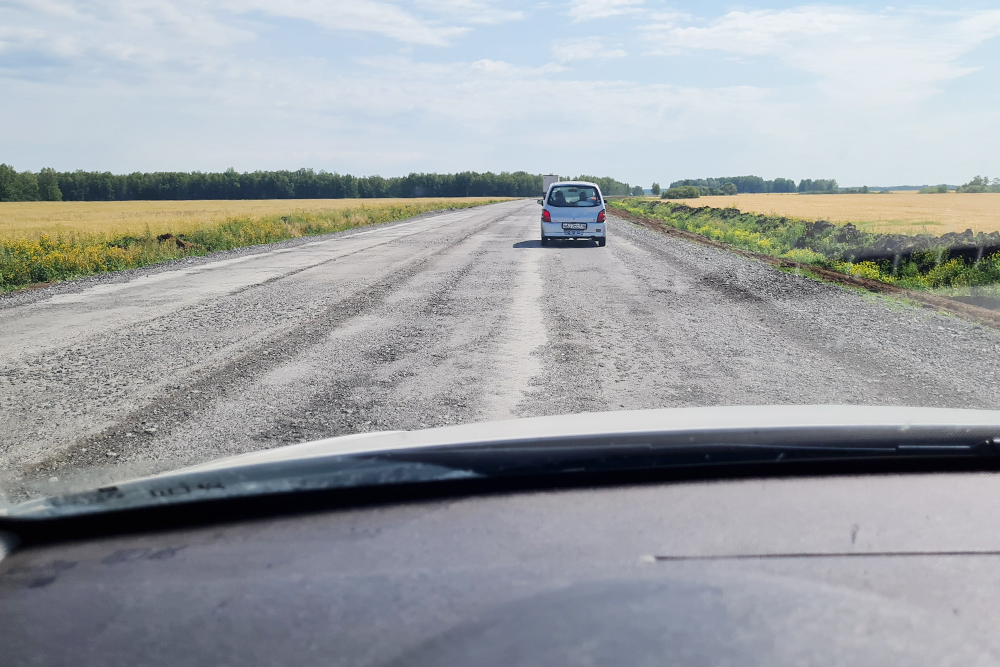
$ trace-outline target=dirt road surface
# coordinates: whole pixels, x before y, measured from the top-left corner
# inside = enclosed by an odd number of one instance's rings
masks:
[[[572,412],[702,405],[843,403],[998,408],[1000,334],[994,330],[895,301],[794,275],[718,250],[663,236],[612,217],[607,248],[587,244],[539,246],[538,207],[533,201],[514,201],[468,210],[430,214],[398,223],[247,249],[17,293],[0,298],[0,487],[14,496],[99,484],[224,456],[335,435]]]

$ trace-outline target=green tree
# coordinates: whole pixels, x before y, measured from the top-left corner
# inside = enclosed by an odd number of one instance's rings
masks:
[[[738,190],[737,186],[733,182],[728,182],[723,184],[721,189],[724,195],[733,195],[737,194]]]
[[[789,179],[779,178],[773,180],[765,180],[758,176],[748,175],[746,176],[738,176],[698,179],[684,179],[670,183],[669,188],[685,186],[697,186],[702,195],[721,195],[726,194],[725,183],[731,183],[736,186],[738,193],[796,192],[795,182]]]
[[[12,166],[5,164],[0,164],[0,201],[18,201],[20,198],[18,175],[16,171]]]
[[[37,201],[39,198],[39,188],[36,173],[29,171],[24,171],[19,174],[17,179],[18,183],[19,197],[19,201]]]
[[[975,176],[971,181],[957,188],[956,192],[963,193],[973,193],[996,192],[1000,192],[1000,183],[995,179],[991,182],[988,176]]]
[[[790,193],[796,191],[796,185],[793,180],[784,178],[775,178],[772,183],[772,192],[779,193]]]
[[[651,189],[651,194],[655,196],[659,196],[661,193],[661,189],[659,183],[653,181]]]
[[[798,186],[798,192],[802,193],[809,192],[836,192],[840,187],[835,179],[802,179]]]
[[[36,176],[32,171],[18,172],[11,166],[6,164],[0,164],[0,201],[33,201],[38,199],[38,185]]]
[[[628,184],[609,177],[599,177],[587,175],[578,175],[574,180],[592,182],[597,184],[604,196],[620,196],[624,195],[641,196],[644,194],[643,190],[641,186],[631,186]]]
[[[39,173],[37,177],[38,193],[38,198],[43,201],[62,201],[62,195],[58,185],[58,176],[54,169],[50,168],[43,168]]]

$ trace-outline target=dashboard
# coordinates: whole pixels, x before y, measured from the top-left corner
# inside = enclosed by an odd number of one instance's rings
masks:
[[[165,529],[152,523],[143,531],[28,545],[0,560],[0,631],[3,665],[324,665],[891,665],[980,665],[1000,663],[1000,475],[993,473],[943,473],[684,481],[462,495],[346,507]],[[196,522],[199,505],[186,510]]]

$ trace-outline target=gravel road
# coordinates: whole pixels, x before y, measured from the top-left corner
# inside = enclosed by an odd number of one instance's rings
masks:
[[[605,249],[586,244],[541,247],[538,241],[538,207],[534,202],[514,201],[473,209],[425,215],[408,221],[192,259],[0,297],[0,487],[18,496],[156,472],[217,457],[340,434],[573,412],[701,405],[835,403],[997,408],[1000,334],[992,329],[894,300],[796,276],[735,255],[662,235],[612,217]]]

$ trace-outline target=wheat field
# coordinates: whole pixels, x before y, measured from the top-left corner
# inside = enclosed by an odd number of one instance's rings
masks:
[[[436,206],[452,202],[496,201],[504,198],[469,197],[444,199],[432,198],[377,199],[263,200],[118,201],[114,202],[0,202],[0,239],[33,238],[43,234],[54,236],[68,236],[104,234],[109,236],[171,233],[176,234],[186,233],[207,223],[220,222],[230,218],[259,218],[272,215],[322,214],[346,209],[377,208],[389,205],[426,204]]]
[[[435,210],[471,207],[498,200],[494,198],[410,198],[406,199],[328,200],[121,202],[62,202],[0,203],[0,293],[34,284],[52,282],[105,272],[139,267],[192,255],[280,241],[303,236],[330,233],[366,225],[399,220]]]
[[[971,193],[921,194],[911,191],[898,191],[890,194],[803,195],[778,193],[768,194],[743,194],[732,196],[717,196],[668,201],[694,206],[733,207],[742,211],[814,220],[823,219],[838,223],[851,222],[861,229],[874,232],[912,234],[929,233],[937,236],[947,232],[962,232],[967,229],[986,232],[1000,231],[1000,193]]]

